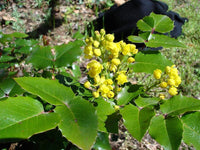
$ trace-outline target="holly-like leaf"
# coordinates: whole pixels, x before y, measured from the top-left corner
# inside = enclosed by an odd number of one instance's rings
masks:
[[[35,47],[31,55],[27,58],[27,62],[30,63],[32,63],[33,66],[37,68],[42,69],[49,67],[52,68],[54,64],[54,58],[51,51],[51,47],[50,46],[44,47],[36,46],[38,47]]]
[[[134,100],[132,99],[143,93],[143,89],[142,86],[138,85],[129,85],[131,84],[127,85],[123,88],[122,89],[117,95],[117,104],[120,105],[125,105],[132,100]]]
[[[57,46],[54,47],[56,56],[55,63],[56,67],[60,67],[69,65],[73,65],[71,64],[76,61],[80,55],[81,55],[82,51],[80,47],[84,45],[83,41],[77,41],[79,40],[72,42],[70,42],[70,43]]]
[[[171,66],[173,63],[164,56],[159,52],[150,52],[146,53],[138,52],[140,53],[136,54],[135,59],[135,63],[130,64],[129,67],[131,70],[132,68],[134,72],[144,72],[153,74],[153,72],[155,69],[159,69],[163,71],[164,71],[166,66]]]
[[[66,104],[70,101],[73,100],[74,96],[75,96],[71,89],[71,88],[65,86],[61,84],[56,80],[51,80],[38,77],[23,77],[21,78],[15,78],[15,80],[22,88],[31,93],[37,95],[47,102],[54,105],[62,104]]]
[[[174,96],[163,103],[160,107],[161,111],[165,114],[172,115],[179,115],[184,113],[190,111],[200,110],[200,101],[197,99],[191,98],[184,96],[180,95],[176,95],[178,96]]]
[[[97,134],[98,123],[97,118],[94,107],[87,101],[86,101],[79,97],[77,97],[71,101],[66,105],[59,105],[55,108],[55,112],[59,114],[61,117],[62,122],[59,124],[59,128],[61,131],[64,137],[65,137],[74,144],[78,146],[80,148],[86,150],[90,150],[95,141]]]
[[[152,27],[156,30],[155,31],[162,33],[166,33],[172,30],[173,30],[174,26],[174,23],[173,22],[168,16],[164,15],[156,14],[152,12],[149,17],[152,17],[154,22],[154,26]]]
[[[130,35],[132,36],[128,36],[128,40],[134,43],[144,43],[145,41],[142,37],[138,36]]]
[[[154,19],[152,17],[148,16],[144,17],[144,18],[139,20],[137,23],[137,27],[142,31],[150,31],[151,32],[154,26]]]
[[[15,57],[3,55],[0,57],[0,63],[6,62],[16,59]]]
[[[35,134],[46,131],[52,129],[56,127],[60,121],[60,118],[58,114],[54,113],[52,113],[44,112],[42,104],[38,101],[28,97],[11,97],[7,99],[0,101],[0,141],[5,141],[6,143],[7,139],[9,142],[22,139],[26,139]]]
[[[187,48],[186,47],[183,43],[181,43],[177,40],[173,38],[169,37],[165,35],[155,34],[151,34],[150,38],[149,38],[148,42],[145,42],[145,45],[148,47],[162,47],[166,48],[177,47]]]
[[[183,138],[184,142],[188,144],[188,145],[192,144],[196,149],[196,150],[200,149],[200,125],[199,127],[200,123],[200,112],[194,112],[196,113],[191,113],[183,116],[181,119],[183,123]]]
[[[146,132],[149,126],[151,118],[155,115],[154,110],[150,108],[147,107],[140,110],[136,107],[130,104],[128,105],[127,105],[123,108],[120,111],[121,114],[123,118],[125,127],[126,127],[130,134],[139,141],[141,141],[142,138]]]
[[[136,106],[142,107],[146,107],[150,105],[155,105],[159,103],[160,99],[155,97],[153,98],[144,98],[139,96],[134,102],[138,105]]]
[[[160,116],[156,116],[153,118],[152,119],[149,131],[149,133],[151,136],[153,138],[164,147],[165,150],[178,150],[178,148],[181,142],[183,129],[182,128],[182,124],[178,117],[164,119],[164,118],[161,114]]]
[[[105,127],[105,122],[107,118],[108,115],[110,115],[115,112],[113,105],[111,103],[107,102],[102,98],[99,98],[94,101],[97,103],[96,109],[97,111],[98,121],[98,130],[103,132],[107,132],[106,128]]]

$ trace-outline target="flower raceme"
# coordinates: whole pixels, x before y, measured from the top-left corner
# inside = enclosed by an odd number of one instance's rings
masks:
[[[178,71],[176,67],[175,69],[175,65],[170,66],[172,67],[168,66],[165,68],[165,72],[164,73],[159,69],[154,70],[154,78],[160,81],[159,86],[164,89],[167,89],[169,94],[172,96],[177,95],[178,93],[177,87],[180,85],[181,81],[181,79],[179,75],[178,76]],[[161,95],[160,98],[163,99],[164,99],[164,95]]]
[[[85,58],[90,60],[91,61],[87,64],[87,68],[89,79],[91,81],[86,81],[84,85],[87,88],[93,91],[93,95],[96,99],[100,96],[101,96],[105,98],[114,98],[122,85],[128,82],[128,64],[136,62],[135,61],[134,56],[138,53],[138,49],[137,51],[135,44],[126,44],[126,43],[122,41],[118,42],[114,42],[114,38],[115,38],[113,34],[106,34],[105,30],[101,29],[99,33],[99,31],[95,31],[93,37],[89,37],[85,39],[86,47],[85,45],[84,52],[84,56]]]

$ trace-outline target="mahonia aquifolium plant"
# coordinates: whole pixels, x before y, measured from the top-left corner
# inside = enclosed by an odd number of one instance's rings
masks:
[[[126,43],[122,41],[118,42],[114,42],[114,35],[112,34],[106,34],[104,29],[101,29],[101,31],[95,31],[95,33],[94,37],[90,37],[85,39],[86,45],[84,49],[85,58],[90,60],[91,61],[87,64],[88,74],[91,79],[92,77],[92,82],[86,81],[84,85],[87,88],[92,90],[93,92],[93,96],[97,99],[100,95],[105,98],[114,98],[116,95],[119,90],[120,92],[121,87],[124,83],[128,82],[128,64],[130,63],[134,63],[135,59],[134,60],[134,55],[138,53],[138,50],[134,44],[126,44]]]
[[[90,80],[86,81],[84,84],[85,88],[89,89],[93,91],[93,95],[96,99],[100,96],[107,98],[114,98],[121,89],[124,84],[128,82],[129,76],[131,72],[128,68],[129,64],[135,62],[134,56],[138,53],[138,50],[134,44],[127,44],[122,41],[118,42],[114,42],[114,34],[106,34],[104,29],[101,29],[100,32],[96,30],[94,36],[85,39],[86,45],[84,49],[84,57],[90,60],[87,65],[87,69]],[[172,67],[167,66],[164,74],[161,73],[163,72],[159,69],[154,70],[154,77],[158,80],[160,88],[168,89],[168,93],[172,96],[178,95],[177,88],[181,82],[181,78],[178,75],[178,70],[174,66],[170,66]],[[165,94],[160,94],[159,98],[163,99],[165,98]]]
[[[178,76],[178,71],[176,67],[175,69],[175,65],[170,66],[172,67],[168,66],[165,68],[165,72],[164,73],[159,69],[154,70],[154,78],[158,80],[159,80],[159,86],[164,89],[167,89],[169,94],[172,96],[177,95],[178,93],[177,88],[180,84],[181,83],[181,79],[179,75]],[[165,95],[164,94],[160,94],[160,98],[163,99],[165,98]]]

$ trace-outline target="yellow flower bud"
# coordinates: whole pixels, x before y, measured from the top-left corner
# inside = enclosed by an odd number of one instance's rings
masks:
[[[93,52],[94,50],[94,55],[98,57],[99,56],[101,56],[101,50],[99,49],[94,49]]]
[[[164,98],[165,100],[165,95],[163,94],[159,94],[159,98],[163,100]]]
[[[178,87],[181,83],[181,77],[179,76],[178,75],[175,79],[175,86]]]
[[[103,37],[104,36],[106,32],[104,31],[106,30],[102,29],[101,28],[100,33]]]
[[[88,89],[89,89],[91,85],[89,81],[87,81],[84,83],[84,87]]]
[[[114,35],[112,34],[107,34],[106,36],[105,34],[105,39],[110,42],[113,42],[114,40]]]
[[[172,95],[173,96],[178,94],[177,89],[176,87],[172,86],[171,86],[168,91],[170,95]]]
[[[112,85],[113,83],[112,79],[108,79],[105,81],[107,85]]]
[[[113,72],[116,72],[117,68],[117,66],[113,64],[111,64],[109,70]]]
[[[94,47],[97,48],[99,47],[100,43],[99,42],[95,40],[93,43]]]
[[[161,88],[166,88],[168,86],[167,82],[161,82],[160,85]]]
[[[99,96],[99,92],[94,92],[92,93],[95,98],[98,98]]]
[[[117,66],[120,64],[120,59],[115,58],[111,60],[111,63]]]
[[[135,62],[135,59],[133,57],[129,57],[128,60],[129,63],[131,63]]]
[[[153,72],[155,79],[160,79],[161,77],[162,71],[159,69],[154,70],[154,74]]]

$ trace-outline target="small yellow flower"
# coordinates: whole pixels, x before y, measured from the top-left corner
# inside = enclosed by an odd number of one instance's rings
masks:
[[[107,85],[112,85],[113,83],[112,79],[108,79],[105,81]]]
[[[94,50],[94,55],[98,57],[99,56],[101,56],[101,50],[99,49],[94,49],[93,52]]]
[[[98,98],[99,96],[99,92],[96,92],[96,91],[92,93],[95,98]]]
[[[178,94],[177,89],[176,87],[172,86],[171,86],[168,91],[171,96],[173,96]]]
[[[113,64],[111,64],[109,70],[113,72],[116,72],[117,68],[117,66]]]
[[[131,63],[135,62],[135,59],[133,57],[129,57],[128,60],[129,63]]]
[[[173,86],[175,86],[175,80],[170,78],[170,79],[167,80],[168,85]]]
[[[113,98],[114,96],[114,92],[110,91],[107,93],[107,97],[109,98]]]
[[[160,79],[161,77],[162,71],[159,69],[154,70],[154,74],[153,72],[155,79]]]
[[[102,29],[101,28],[100,33],[103,37],[104,36],[106,32],[104,31],[106,30]]]
[[[128,82],[127,77],[126,75],[122,73],[123,74],[119,74],[117,78],[116,78],[118,85],[122,85],[127,82]]]
[[[166,88],[168,86],[167,82],[161,82],[160,85],[161,88]]]
[[[84,87],[88,89],[90,88],[91,84],[89,81],[87,81],[84,83]]]
[[[111,63],[117,66],[120,64],[120,59],[115,58],[111,60]]]
[[[164,98],[165,100],[165,95],[163,94],[159,94],[159,98],[163,100]]]
[[[178,87],[181,83],[181,77],[179,76],[178,75],[175,79],[175,86]]]
[[[101,71],[103,68],[103,67],[98,61],[94,60],[90,61],[87,65],[87,69],[89,69],[89,73],[88,71],[89,76],[93,78],[97,75],[101,73]]]

